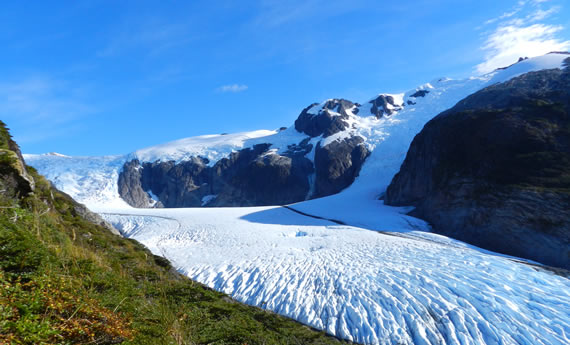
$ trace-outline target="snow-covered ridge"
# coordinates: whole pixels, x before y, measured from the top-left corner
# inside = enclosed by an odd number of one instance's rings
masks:
[[[228,134],[206,135],[186,138],[138,150],[133,153],[132,157],[137,159],[142,162],[169,161],[174,161],[178,162],[187,160],[193,157],[202,157],[208,159],[212,164],[221,159],[228,156],[232,152],[250,146],[247,142],[253,139],[269,136],[277,133],[277,131],[265,130],[256,130],[256,131]]]
[[[48,152],[50,153],[46,153],[45,155],[58,157],[63,157],[70,158],[70,156],[69,156],[55,152]]]

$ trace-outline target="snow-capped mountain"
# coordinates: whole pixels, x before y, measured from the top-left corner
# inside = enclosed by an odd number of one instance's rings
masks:
[[[335,194],[351,185],[355,178],[360,175],[358,185],[365,185],[366,191],[377,196],[383,192],[401,164],[410,142],[428,120],[452,106],[461,99],[484,87],[533,70],[560,67],[566,55],[550,54],[542,57],[522,61],[508,68],[480,77],[464,80],[438,79],[401,94],[381,94],[362,104],[333,99],[311,105],[302,111],[292,127],[279,131],[264,130],[224,135],[209,135],[183,139],[137,151],[123,156],[111,157],[71,157],[55,155],[26,155],[27,161],[49,177],[61,189],[73,195],[84,194],[77,197],[87,204],[104,204],[112,200],[116,204],[126,203],[138,207],[165,206],[170,207],[193,206],[224,206],[285,204]],[[373,181],[363,183],[367,175],[373,176]],[[292,184],[299,187],[290,191]],[[381,150],[374,150],[381,143]],[[244,172],[252,177],[243,177]],[[263,176],[272,176],[264,181]],[[271,195],[283,196],[275,199]]]
[[[432,233],[424,221],[405,215],[411,208],[386,206],[379,199],[402,164],[410,143],[428,121],[466,97],[484,88],[533,71],[564,68],[565,54],[549,54],[541,57],[525,60],[503,70],[464,80],[438,79],[402,94],[381,94],[362,104],[336,98],[304,108],[293,126],[281,131],[263,131],[189,138],[115,157],[70,157],[59,155],[25,155],[26,162],[35,167],[58,187],[103,216],[127,236],[140,241],[190,277],[245,302],[275,311],[343,338],[372,344],[570,344],[570,280],[525,260],[502,256]],[[138,209],[131,206],[247,206],[290,203],[289,207]]]

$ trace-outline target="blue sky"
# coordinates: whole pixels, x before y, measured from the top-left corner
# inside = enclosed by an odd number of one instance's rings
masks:
[[[409,1],[327,0],[282,1],[272,0],[246,1],[36,1],[3,3],[0,12],[0,118],[8,124],[25,153],[58,152],[71,155],[124,154],[140,148],[190,136],[290,126],[304,107],[313,102],[337,96],[363,102],[382,92],[402,92],[441,76],[459,78],[482,73],[513,62],[520,56],[535,56],[554,50],[570,50],[570,5],[563,0],[415,0]]]

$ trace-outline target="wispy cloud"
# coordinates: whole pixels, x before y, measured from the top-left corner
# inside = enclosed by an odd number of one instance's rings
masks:
[[[152,56],[184,46],[197,39],[196,34],[192,33],[187,25],[183,23],[169,23],[156,20],[143,21],[139,23],[131,23],[125,28],[119,29],[103,48],[98,51],[97,55],[102,58],[110,58],[134,50],[139,49],[143,51],[148,55]]]
[[[536,10],[535,12],[528,15],[525,19],[529,22],[534,22],[544,20],[546,19],[552,15],[557,13],[560,11],[561,7],[557,6],[545,10],[541,9]]]
[[[570,49],[570,41],[559,37],[559,33],[565,28],[561,25],[555,25],[544,21],[560,11],[560,6],[542,7],[550,0],[520,0],[513,10],[505,13],[498,17],[486,21],[484,25],[495,25],[494,29],[487,32],[482,50],[485,52],[484,61],[476,66],[476,72],[481,73],[487,73],[497,68],[507,66],[517,61],[518,57],[530,57],[542,55],[552,51],[561,51]]]
[[[245,91],[248,89],[248,86],[243,84],[231,84],[229,85],[224,85],[218,88],[217,89],[218,92],[227,93],[237,93]]]
[[[80,91],[63,82],[40,77],[36,77],[18,81],[6,82],[0,82],[0,117],[12,127],[19,128],[17,140],[22,143],[36,142],[59,135],[64,131],[76,127],[80,119],[88,114],[94,112],[94,108],[81,101],[79,95]]]
[[[253,23],[256,26],[261,26],[267,28],[274,28],[306,20],[326,20],[331,17],[345,14],[365,6],[365,1],[361,0],[355,0],[348,2],[341,0],[305,0],[299,1],[264,0],[260,2],[260,11]]]

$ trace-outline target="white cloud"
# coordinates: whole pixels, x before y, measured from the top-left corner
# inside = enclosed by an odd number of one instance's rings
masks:
[[[218,92],[227,92],[236,93],[245,91],[249,88],[248,87],[247,85],[233,84],[229,84],[231,85],[226,85],[222,86],[217,89]]]
[[[543,21],[559,11],[560,7],[554,6],[544,10],[540,5],[550,0],[530,0],[528,1],[519,1],[518,5],[510,12],[506,13],[495,19],[489,20],[484,24],[491,24],[498,22],[494,30],[488,32],[484,44],[481,49],[485,52],[484,61],[475,67],[477,72],[483,74],[500,67],[504,67],[516,62],[519,57],[531,57],[543,55],[552,51],[565,51],[570,49],[570,40],[566,40],[558,36],[564,28],[564,26],[545,23]]]
[[[560,7],[552,7],[552,8],[545,10],[539,9],[528,15],[525,19],[529,22],[533,22],[540,21],[546,19],[552,15],[560,11]]]
[[[486,25],[494,23],[504,19],[513,17],[515,15],[520,12],[520,8],[517,8],[512,11],[503,13],[501,16],[487,20],[484,24]]]

